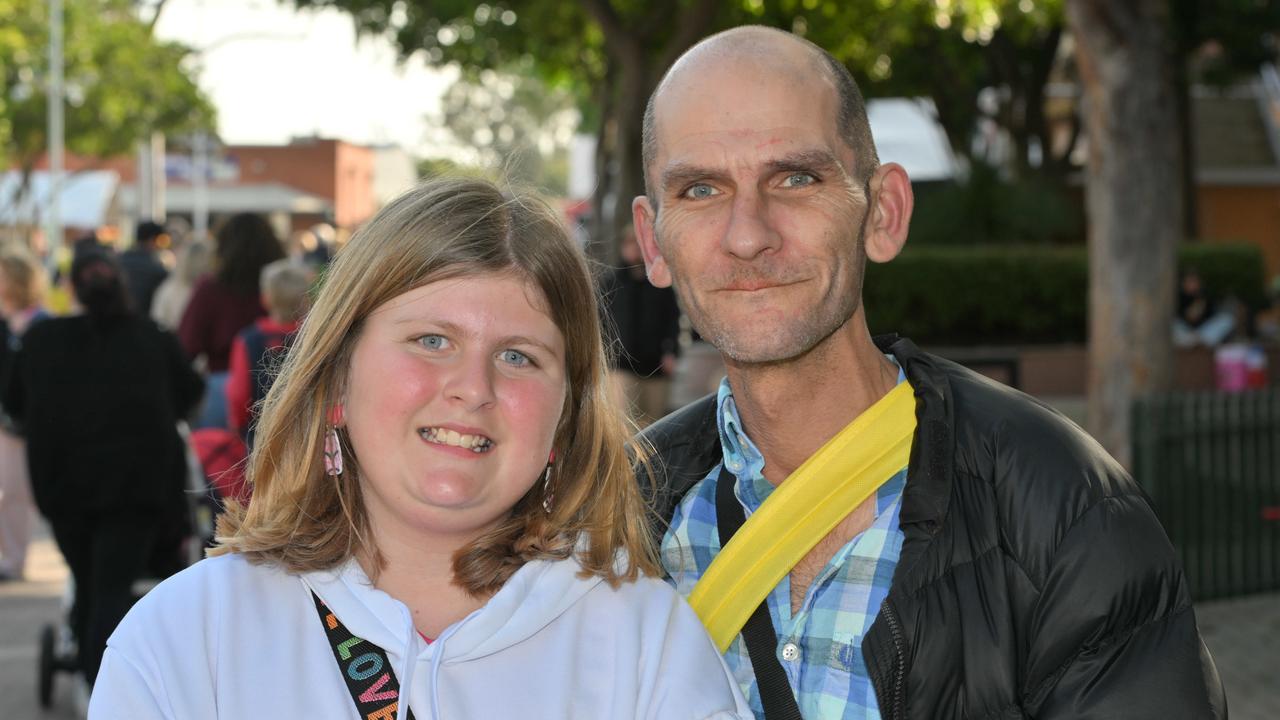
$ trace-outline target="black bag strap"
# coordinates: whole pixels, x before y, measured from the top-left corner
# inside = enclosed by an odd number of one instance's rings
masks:
[[[803,720],[785,671],[776,655],[777,636],[765,598],[755,610],[747,621],[741,632],[756,678],[764,714],[766,720]],[[716,506],[717,526],[721,547],[726,547],[732,537],[745,521],[745,514],[734,493],[736,478],[722,463],[716,486]]]
[[[363,639],[353,636],[313,591],[313,598],[335,658],[349,691],[360,718],[370,720],[395,720],[400,698],[400,687],[385,650]],[[416,720],[410,708],[406,716],[410,720]]]

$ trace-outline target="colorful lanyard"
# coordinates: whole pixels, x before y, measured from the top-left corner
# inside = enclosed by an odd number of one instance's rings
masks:
[[[353,635],[336,617],[313,591],[313,598],[335,658],[360,717],[366,720],[396,720],[400,695],[400,687],[386,652],[376,645]],[[410,708],[407,714],[408,720],[416,720]]]

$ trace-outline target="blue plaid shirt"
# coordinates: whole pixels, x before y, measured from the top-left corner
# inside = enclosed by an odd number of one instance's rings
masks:
[[[797,613],[792,615],[790,577],[785,577],[766,599],[775,629],[779,634],[776,653],[796,694],[802,716],[816,720],[881,718],[860,646],[887,594],[900,553],[903,536],[899,528],[899,505],[906,478],[905,467],[877,490],[874,524],[841,548],[813,581]],[[720,549],[715,506],[717,467],[688,493],[676,509],[661,548],[663,566],[678,591],[687,597]],[[718,423],[725,465],[737,478],[735,494],[749,517],[775,488],[763,477],[764,458],[743,431],[729,383],[722,380],[718,395]],[[763,718],[762,705],[748,653],[739,634],[724,655],[757,717]],[[782,650],[791,643],[800,650],[797,660],[786,661]],[[906,379],[900,370],[899,383]]]

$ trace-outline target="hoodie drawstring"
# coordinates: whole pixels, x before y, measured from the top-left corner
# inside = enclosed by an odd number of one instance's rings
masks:
[[[443,659],[445,644],[451,636],[461,627],[463,623],[458,623],[445,630],[437,639],[432,642],[433,656],[433,664],[429,689],[432,706],[432,720],[440,720],[442,716],[439,707],[438,676]]]

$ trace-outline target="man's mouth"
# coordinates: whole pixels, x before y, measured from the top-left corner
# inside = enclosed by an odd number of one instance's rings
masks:
[[[477,454],[489,451],[493,445],[493,441],[485,436],[476,434],[462,434],[450,429],[429,427],[419,429],[418,433],[423,440],[436,444],[458,447],[468,449]]]

